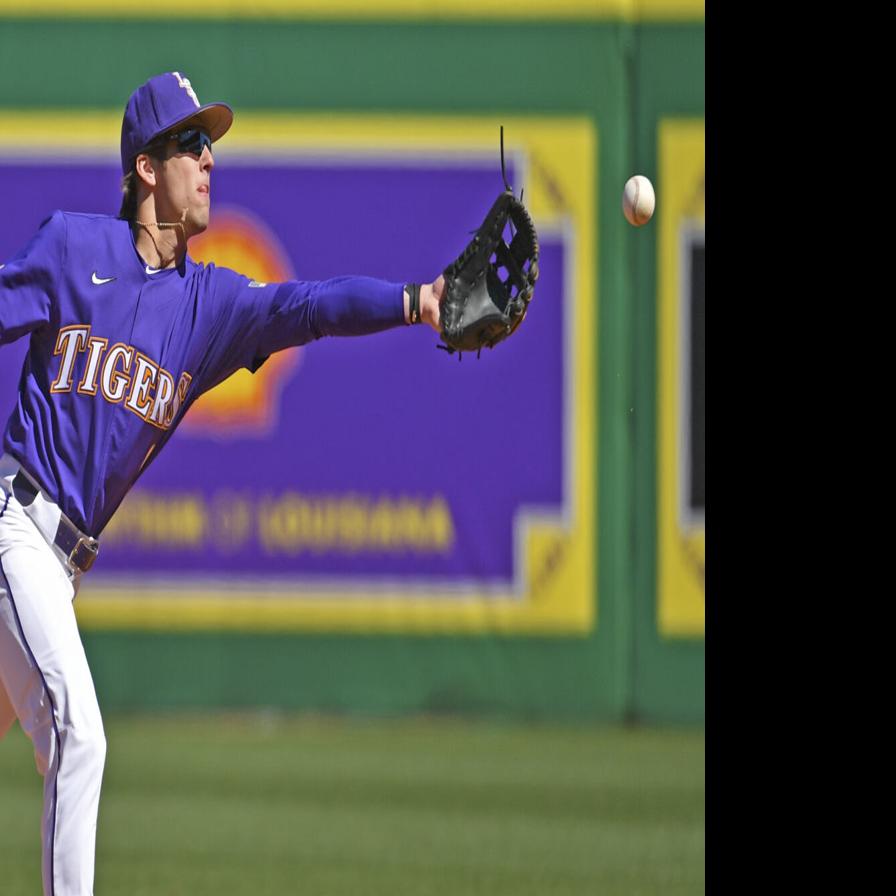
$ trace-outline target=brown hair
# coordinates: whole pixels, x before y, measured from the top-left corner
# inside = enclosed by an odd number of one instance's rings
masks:
[[[122,201],[118,216],[120,219],[132,221],[136,215],[137,205],[137,193],[136,172],[133,168],[130,172],[123,177],[121,186],[122,194]]]
[[[121,206],[118,214],[118,218],[129,221],[133,221],[136,215],[138,196],[138,180],[133,163],[131,169],[123,178],[121,183],[122,199]],[[146,154],[158,162],[164,161],[165,155],[166,137],[152,143],[138,154]]]

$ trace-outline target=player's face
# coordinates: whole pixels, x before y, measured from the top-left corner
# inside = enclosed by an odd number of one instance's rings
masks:
[[[208,227],[210,212],[210,178],[214,163],[210,142],[205,138],[169,140],[167,157],[158,170],[155,197],[157,219],[161,221],[179,221],[186,208],[185,230],[188,238],[204,231]]]

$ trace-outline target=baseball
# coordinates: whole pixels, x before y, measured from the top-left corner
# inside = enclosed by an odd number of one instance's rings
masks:
[[[655,193],[651,181],[643,175],[634,175],[628,179],[624,188],[622,205],[624,214],[630,224],[637,227],[646,224],[653,215],[655,207]]]

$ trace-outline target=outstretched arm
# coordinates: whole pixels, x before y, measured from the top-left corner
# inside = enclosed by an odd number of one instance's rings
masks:
[[[322,281],[291,281],[271,287],[275,289],[264,323],[258,354],[265,355],[293,345],[300,345],[324,337],[346,337],[372,334],[412,323],[410,285],[363,276],[345,276]],[[419,285],[419,322],[426,323],[439,332],[440,305],[445,287],[441,275],[434,282]]]
[[[259,283],[235,272],[211,265],[206,275],[214,279],[205,309],[211,316],[206,342],[207,351],[194,378],[200,393],[212,387],[243,366],[255,372],[272,353],[327,337],[359,336],[405,326],[411,323],[408,284],[361,276],[349,276],[320,281],[289,281],[281,283]],[[440,276],[433,282],[419,285],[419,321],[440,332],[441,305],[445,290],[444,279]]]

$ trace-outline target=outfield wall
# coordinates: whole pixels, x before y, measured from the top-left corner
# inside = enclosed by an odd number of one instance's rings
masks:
[[[77,15],[0,0],[0,189],[5,197],[0,260],[20,247],[53,207],[114,212],[117,133],[121,107],[133,86],[168,68],[186,72],[204,101],[223,98],[236,109],[236,125],[216,156],[227,225],[201,248],[232,266],[265,264],[266,276],[333,276],[343,252],[361,271],[392,279],[423,278],[450,258],[498,188],[497,125],[504,124],[511,178],[526,189],[547,262],[529,320],[513,339],[480,361],[433,356],[432,343],[399,331],[350,347],[314,346],[270,370],[259,395],[238,383],[199,406],[192,429],[176,437],[125,505],[76,604],[100,699],[106,708],[262,705],[371,713],[460,712],[539,717],[700,721],[704,720],[703,433],[704,34],[702,3],[567,2],[548,20],[536,6],[518,2],[508,23],[499,4],[430,4],[330,5],[327,19],[313,2],[274,0],[235,15],[223,3],[160,6],[166,17],[145,21],[106,1],[81,4]],[[621,187],[631,173],[646,173],[657,187],[658,213],[643,229],[629,228],[620,211]],[[24,345],[0,350],[0,404],[11,403]],[[446,408],[409,403],[399,389],[420,378]],[[413,438],[437,471],[411,470],[400,460]],[[481,471],[502,468],[498,484]]]

